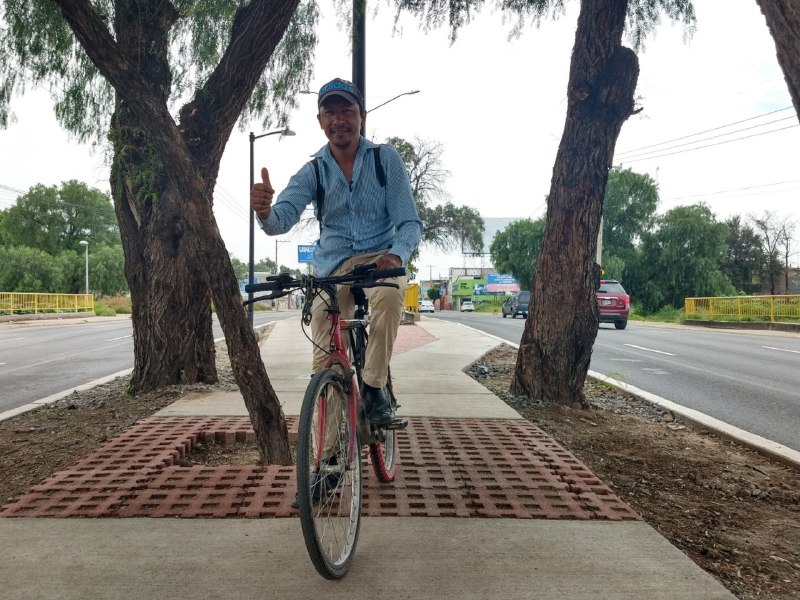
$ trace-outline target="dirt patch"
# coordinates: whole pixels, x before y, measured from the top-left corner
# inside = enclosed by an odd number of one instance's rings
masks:
[[[518,351],[505,345],[492,350],[468,368],[468,373],[579,458],[646,521],[742,600],[759,599],[792,600],[800,598],[800,469],[790,467],[727,440],[721,439],[700,427],[682,422],[664,409],[625,394],[603,384],[588,381],[584,390],[592,408],[587,410],[540,405],[508,394]]]

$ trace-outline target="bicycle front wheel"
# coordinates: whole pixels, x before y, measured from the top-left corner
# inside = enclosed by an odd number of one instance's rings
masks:
[[[340,375],[333,369],[326,369],[313,376],[304,396],[298,429],[297,448],[297,480],[299,512],[305,543],[313,564],[322,576],[329,579],[339,579],[347,573],[353,558],[359,533],[362,497],[362,473],[359,446],[356,442],[354,452],[347,453],[351,437],[355,438],[357,431],[351,431],[348,415],[348,398]]]
[[[370,456],[374,472],[379,481],[386,483],[390,483],[394,481],[396,474],[398,451],[396,430],[392,429],[380,429],[378,432],[378,437],[369,444]],[[390,374],[384,392],[390,400],[392,407],[392,413],[396,411],[397,403],[392,386],[391,376]]]

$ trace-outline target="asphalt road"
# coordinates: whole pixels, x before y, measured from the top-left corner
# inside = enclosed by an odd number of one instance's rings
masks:
[[[601,324],[594,347],[590,369],[652,393],[793,449],[800,452],[800,336],[790,333],[714,330],[688,326],[674,326],[630,321],[626,330],[617,330],[611,325]],[[433,317],[457,321],[515,343],[520,341],[525,319],[505,319],[479,313],[438,312]]]
[[[5,411],[131,368],[133,364],[132,326],[129,319],[109,319],[85,323],[66,322],[60,325],[47,324],[0,328],[0,412]],[[254,324],[260,324],[298,314],[296,311],[275,313],[258,311],[254,313]],[[214,338],[223,337],[215,315],[214,320]]]

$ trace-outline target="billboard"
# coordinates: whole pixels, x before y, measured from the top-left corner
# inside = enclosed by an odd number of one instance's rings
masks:
[[[510,292],[516,292],[520,291],[520,286],[512,274],[503,274],[489,273],[487,279],[487,283],[486,288],[489,293]]]
[[[309,245],[298,245],[297,247],[298,257],[297,261],[300,263],[308,263],[312,262],[315,245],[311,244]]]

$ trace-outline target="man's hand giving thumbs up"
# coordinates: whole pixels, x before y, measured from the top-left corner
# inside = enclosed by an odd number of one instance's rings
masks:
[[[262,182],[254,184],[250,193],[250,202],[252,210],[257,214],[260,219],[265,219],[270,215],[272,201],[274,194],[274,190],[270,182],[267,168],[261,168],[261,175]]]

